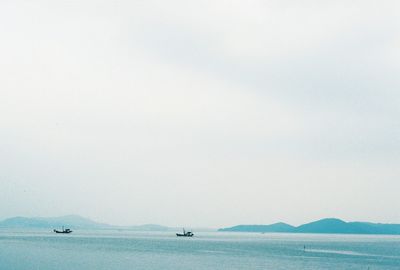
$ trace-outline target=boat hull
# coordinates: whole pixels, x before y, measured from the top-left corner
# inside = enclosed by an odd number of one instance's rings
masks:
[[[55,233],[62,234],[68,234],[73,232],[71,231],[62,231],[54,230]]]
[[[193,237],[193,234],[187,235],[189,234],[182,234],[176,233],[176,236],[179,237]]]

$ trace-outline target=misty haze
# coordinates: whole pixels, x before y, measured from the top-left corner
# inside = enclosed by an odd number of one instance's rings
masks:
[[[390,0],[341,1],[215,0],[184,1],[180,0],[96,0],[1,0],[0,8],[0,270],[112,269],[399,269],[400,265],[400,123],[400,35],[399,2]]]

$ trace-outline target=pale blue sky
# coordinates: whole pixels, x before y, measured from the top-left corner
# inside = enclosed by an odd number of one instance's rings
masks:
[[[5,0],[0,2],[0,163],[0,219],[12,216],[54,216],[75,213],[105,222],[120,224],[155,223],[174,226],[222,226],[244,223],[260,224],[281,221],[297,224],[324,217],[338,217],[343,219],[399,223],[400,157],[400,37],[399,3],[395,1],[206,1],[95,1]]]

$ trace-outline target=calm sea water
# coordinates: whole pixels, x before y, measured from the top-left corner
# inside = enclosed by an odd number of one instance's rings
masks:
[[[153,233],[121,232],[114,231],[100,232],[75,232],[70,235],[58,235],[48,232],[18,232],[0,231],[0,270],[48,270],[52,269],[63,270],[73,270],[158,269],[222,269],[308,269],[312,270],[327,269],[400,269],[400,237],[394,236],[315,235],[297,234],[250,234],[228,233],[198,233],[192,238],[176,238],[173,232]]]

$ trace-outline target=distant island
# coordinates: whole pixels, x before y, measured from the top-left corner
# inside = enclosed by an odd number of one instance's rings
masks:
[[[281,222],[268,225],[239,225],[231,227],[218,229],[221,232],[242,232],[265,233],[308,233],[331,234],[369,234],[392,235],[400,235],[400,224],[388,224],[364,222],[346,222],[342,220],[334,218],[326,218],[298,226],[294,226]],[[120,230],[143,231],[175,231],[182,228],[173,228],[154,224],[150,224],[129,226],[120,226],[101,223],[76,215],[68,215],[57,217],[15,217],[6,219],[0,222],[0,229],[44,229],[52,230],[56,228],[60,228],[64,226],[73,230]],[[201,229],[204,231],[213,231],[209,229]]]
[[[38,229],[49,229],[60,228],[64,226],[74,230],[79,229],[116,230],[150,231],[163,231],[174,230],[176,229],[164,226],[152,224],[139,225],[135,226],[123,226],[111,225],[103,223],[96,222],[86,218],[76,215],[65,215],[67,216],[53,217],[34,217],[30,218],[26,217],[15,217],[4,220],[0,222],[0,228],[13,229],[21,229],[25,228]]]
[[[282,222],[269,225],[239,225],[232,227],[219,229],[218,231],[225,232],[242,232],[271,233],[309,233],[332,234],[373,234],[400,235],[400,224],[388,224],[364,222],[346,222],[342,220],[334,218],[328,218],[297,226],[293,226]]]

